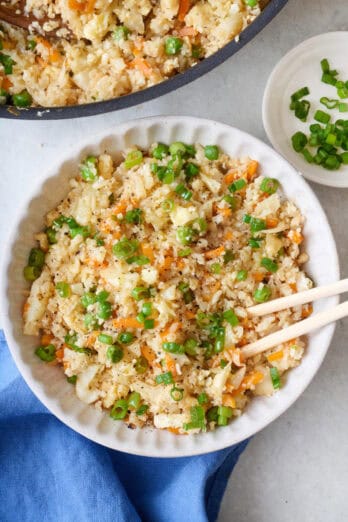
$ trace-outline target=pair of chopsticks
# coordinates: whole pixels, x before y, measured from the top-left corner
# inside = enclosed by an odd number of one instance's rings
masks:
[[[348,300],[331,309],[321,312],[281,330],[277,331],[243,347],[241,352],[245,358],[251,357],[261,353],[273,347],[322,327],[330,323],[338,320],[348,315]],[[340,294],[348,291],[348,278],[329,285],[308,290],[287,296],[247,308],[247,311],[250,316],[261,316],[289,308],[311,302],[322,298]]]

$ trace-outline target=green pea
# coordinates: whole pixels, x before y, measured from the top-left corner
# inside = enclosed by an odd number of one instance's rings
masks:
[[[168,37],[165,43],[165,53],[168,55],[175,55],[179,53],[183,45],[183,40],[179,38],[175,37]]]
[[[33,100],[32,97],[26,89],[25,89],[20,92],[21,93],[13,94],[12,97],[12,101],[15,106],[21,108],[25,108],[31,106]]]

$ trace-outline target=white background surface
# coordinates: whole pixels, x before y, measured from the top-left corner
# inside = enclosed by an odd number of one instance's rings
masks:
[[[18,122],[0,119],[0,243],[6,240],[7,227],[21,202],[26,191],[65,149],[84,137],[132,118],[161,114],[184,114],[216,119],[238,127],[266,141],[261,119],[261,104],[264,87],[269,74],[281,56],[302,40],[319,33],[337,30],[348,30],[348,0],[289,0],[288,4],[266,29],[236,55],[213,72],[176,92],[144,105],[119,112],[85,119],[45,122]],[[348,351],[346,345],[348,326],[348,321],[338,323],[331,348],[321,369],[310,386],[294,406],[279,419],[254,438],[240,460],[227,487],[218,522],[292,522],[298,519],[302,522],[342,522],[348,520],[348,377]],[[348,189],[336,189],[312,185],[329,217],[339,250],[342,276],[348,277],[347,210],[345,203],[348,199]]]

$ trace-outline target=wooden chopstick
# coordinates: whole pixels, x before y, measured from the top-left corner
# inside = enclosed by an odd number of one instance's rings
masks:
[[[322,298],[340,294],[348,291],[348,279],[344,279],[325,286],[315,288],[280,298],[264,303],[250,307],[247,310],[248,314],[255,316],[260,316],[268,314],[317,300]]]
[[[313,330],[317,329],[348,315],[348,300],[331,309],[320,312],[308,318],[260,339],[243,347],[241,352],[245,358],[251,357],[261,353],[273,347],[306,334]]]

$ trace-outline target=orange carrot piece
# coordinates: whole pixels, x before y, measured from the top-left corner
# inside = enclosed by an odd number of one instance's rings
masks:
[[[170,269],[174,261],[174,258],[171,256],[166,256],[164,259],[164,261],[160,267],[161,270],[166,270]]]
[[[303,307],[301,315],[302,318],[306,318],[310,316],[312,314],[313,310],[313,306],[310,304],[304,307]]]
[[[189,310],[186,310],[185,313],[185,317],[188,319],[194,319],[196,316],[197,315],[193,312]]]
[[[150,365],[153,365],[156,358],[156,354],[155,353],[149,346],[145,345],[144,344],[141,348],[141,353],[143,357],[145,357]]]
[[[218,213],[224,216],[224,217],[228,217],[232,214],[232,210],[229,208],[221,208],[217,207],[217,213]]]
[[[62,349],[56,350],[55,354],[57,359],[60,360],[62,360],[64,356],[64,348],[60,348]]]
[[[296,231],[292,230],[288,233],[288,237],[293,243],[297,244],[301,244],[304,238],[303,238],[302,234]]]
[[[139,57],[135,57],[132,61],[127,64],[131,68],[135,68],[142,72],[143,73],[145,77],[149,78],[153,75],[153,70],[149,63],[144,59]]]
[[[278,225],[279,221],[277,218],[273,217],[267,217],[266,219],[266,223],[267,229],[271,228],[275,228]]]
[[[227,241],[229,241],[233,239],[233,233],[231,231],[227,231],[225,234],[224,240],[225,239]]]
[[[264,273],[260,272],[254,272],[252,275],[253,279],[257,282],[260,282],[264,279],[265,275]]]
[[[296,293],[297,291],[297,284],[295,283],[289,283],[290,288]]]
[[[218,248],[205,252],[205,256],[207,259],[211,259],[219,256],[223,254],[225,250],[225,247],[223,246],[218,247]]]
[[[13,85],[13,84],[10,79],[6,76],[5,76],[2,81],[2,88],[6,90],[7,92]]]
[[[174,378],[175,377],[177,376],[177,374],[175,360],[167,353],[165,355],[165,360],[167,368],[167,370],[171,372]]]
[[[178,20],[181,22],[183,22],[187,13],[188,13],[190,6],[190,0],[180,0],[178,15]]]
[[[155,258],[153,249],[152,248],[149,244],[145,244],[145,243],[141,245],[142,254],[150,259],[151,264],[153,263]]]
[[[283,350],[282,350],[275,352],[267,356],[268,361],[272,362],[275,361],[279,360],[283,358],[284,354]]]
[[[232,408],[236,408],[236,401],[232,394],[228,393],[223,393],[222,398],[222,402],[223,406],[228,406]]]
[[[228,185],[232,183],[235,179],[236,174],[235,171],[231,170],[225,175],[224,179],[224,183]]]
[[[127,207],[128,204],[126,200],[120,200],[117,204],[112,210],[112,214],[115,215],[121,214],[125,214]]]
[[[179,29],[178,34],[180,36],[196,36],[197,34],[197,32],[193,27],[185,26],[183,28]]]
[[[47,346],[47,345],[51,344],[51,343],[54,338],[51,334],[43,334],[41,338],[41,343],[43,346]]]
[[[113,320],[113,326],[116,328],[121,328],[119,329],[126,328],[143,328],[143,325],[134,317],[127,317],[125,318],[118,318]]]
[[[249,181],[253,179],[255,176],[257,172],[258,166],[258,161],[254,160],[251,160],[248,166],[247,171],[247,178]]]

